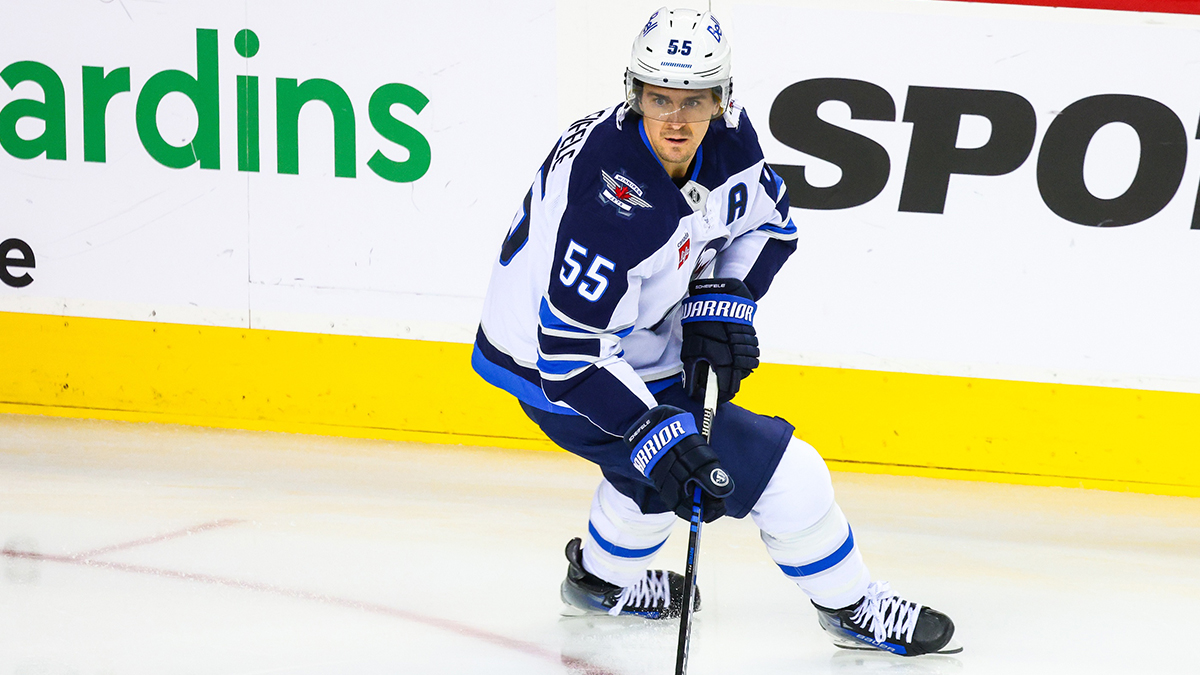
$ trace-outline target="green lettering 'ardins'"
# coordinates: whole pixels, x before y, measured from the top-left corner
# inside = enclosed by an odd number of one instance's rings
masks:
[[[153,73],[137,93],[135,108],[136,131],[144,148],[157,163],[180,170],[198,164],[201,169],[220,169],[220,94],[218,30],[196,29],[196,74],[172,69]],[[0,78],[12,89],[28,81],[41,87],[42,98],[17,98],[0,107],[0,148],[16,159],[66,159],[66,97],[62,79],[50,66],[32,61],[18,61],[0,70]],[[356,178],[356,117],[350,97],[337,83],[324,79],[277,78],[275,83],[277,171],[282,174],[299,174],[299,119],[302,108],[317,100],[327,107],[333,119],[334,176]],[[429,141],[415,128],[397,118],[391,110],[400,105],[420,115],[430,99],[411,85],[390,82],[373,91],[368,107],[370,123],[381,137],[401,147],[408,155],[402,162],[377,149],[366,163],[377,176],[392,182],[414,182],[428,173],[433,155]],[[82,132],[84,162],[107,162],[107,110],[116,95],[133,91],[130,67],[82,66]],[[259,76],[238,74],[236,81],[238,171],[260,171]],[[158,111],[164,98],[176,92],[190,99],[199,120],[192,139],[166,139],[158,125]],[[262,46],[255,32],[244,28],[233,40],[238,55],[249,60]],[[35,138],[22,137],[17,130],[19,124],[28,137],[39,121],[42,130]]]

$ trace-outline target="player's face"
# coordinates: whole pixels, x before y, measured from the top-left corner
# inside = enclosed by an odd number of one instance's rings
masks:
[[[645,84],[642,89],[640,102],[646,134],[658,158],[671,177],[683,177],[707,131],[710,121],[718,110],[718,104],[711,91],[668,88]]]

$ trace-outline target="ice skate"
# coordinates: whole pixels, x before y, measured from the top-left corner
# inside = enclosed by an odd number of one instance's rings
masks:
[[[836,646],[848,649],[877,649],[904,656],[957,653],[962,651],[962,647],[953,643],[954,625],[950,618],[943,613],[903,599],[893,593],[886,582],[871,582],[864,597],[857,605],[835,610],[817,606],[820,625],[830,636]]]
[[[677,618],[680,614],[684,582],[682,575],[670,571],[650,570],[642,580],[632,586],[623,588],[607,582],[585,570],[582,563],[581,539],[575,537],[567,544],[565,553],[569,563],[567,575],[561,586],[561,598],[567,606],[563,612],[568,615],[603,614],[614,616],[639,616],[649,619]],[[697,589],[694,609],[698,611],[700,607],[700,597]]]

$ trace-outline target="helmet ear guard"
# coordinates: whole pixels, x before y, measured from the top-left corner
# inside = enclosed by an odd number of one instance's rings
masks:
[[[728,109],[732,91],[731,68],[731,48],[719,22],[711,13],[685,9],[669,10],[663,6],[652,15],[633,44],[630,62],[625,75],[626,101],[630,109],[639,114],[660,119],[684,122],[694,122],[717,119]],[[695,90],[708,89],[713,91],[716,105],[696,107],[695,96],[688,97],[688,109],[645,111],[642,102],[645,85],[671,89]],[[702,120],[700,108],[711,109],[711,114]]]

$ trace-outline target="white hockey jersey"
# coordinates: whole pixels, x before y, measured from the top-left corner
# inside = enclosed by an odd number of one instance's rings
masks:
[[[756,135],[743,111],[734,104],[723,118],[713,121],[697,152],[686,184],[681,188],[668,175],[651,148],[640,118],[618,106],[594,113],[570,125],[540,167],[495,261],[472,359],[473,368],[486,380],[542,411],[584,415],[602,429],[618,437],[656,402],[653,394],[679,381],[682,370],[680,308],[690,281],[714,267],[712,276],[742,278],[756,299],[765,293],[777,271],[795,248],[797,231],[790,219],[785,185],[765,162]]]

